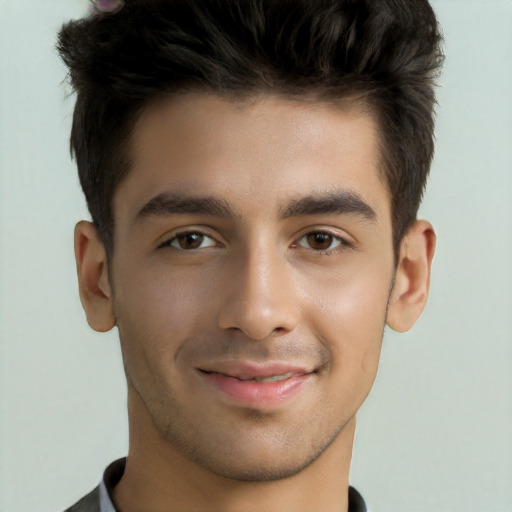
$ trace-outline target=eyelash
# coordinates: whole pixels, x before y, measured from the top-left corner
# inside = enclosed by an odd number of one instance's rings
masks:
[[[292,244],[292,247],[302,248],[308,250],[312,250],[315,255],[328,255],[333,254],[336,250],[353,249],[353,244],[344,238],[327,230],[320,229],[311,231],[303,235]],[[214,242],[206,247],[211,247],[215,245],[215,241],[214,238],[199,230],[188,230],[177,233],[171,238],[161,243],[158,247],[158,249],[169,247],[171,247],[178,251],[189,252],[202,249],[201,247],[187,249],[172,246],[173,242],[178,241],[179,238],[188,235],[198,235],[202,237],[207,238]],[[338,242],[333,249],[331,246],[326,249],[316,250],[312,248],[304,247],[298,243],[301,241],[312,235],[325,235],[333,239],[330,245],[335,242]]]
[[[309,249],[298,244],[300,241],[312,235],[325,235],[332,238],[331,244],[335,241],[339,243],[333,247],[329,247],[325,249],[316,250],[311,248],[315,255],[330,255],[340,250],[349,249],[353,249],[353,244],[344,238],[336,234],[324,229],[311,231],[301,236],[292,246],[307,249]]]
[[[167,247],[171,247],[177,250],[186,252],[196,250],[201,248],[183,249],[185,248],[175,247],[172,245],[174,241],[178,241],[179,238],[189,235],[198,235],[202,237],[207,238],[214,241],[213,237],[209,236],[208,234],[204,233],[199,230],[188,230],[181,232],[177,233],[171,238],[161,243],[158,247],[158,249]],[[212,244],[207,247],[215,245],[216,244]]]

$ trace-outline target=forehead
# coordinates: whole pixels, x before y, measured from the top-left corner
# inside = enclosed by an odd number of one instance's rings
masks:
[[[223,197],[244,208],[276,210],[290,199],[298,199],[302,196],[336,192],[340,189],[355,193],[384,215],[389,211],[389,199],[385,181],[379,169],[379,149],[377,128],[373,117],[360,109],[314,101],[296,101],[277,96],[269,96],[232,100],[206,93],[195,93],[170,98],[153,104],[143,112],[133,131],[131,150],[131,170],[114,195],[114,214],[133,218],[146,201],[162,193]]]

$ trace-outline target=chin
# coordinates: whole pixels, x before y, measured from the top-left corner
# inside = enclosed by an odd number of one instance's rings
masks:
[[[292,477],[307,468],[319,455],[316,455],[306,460],[296,461],[272,461],[266,460],[259,462],[254,462],[249,464],[245,461],[232,464],[225,461],[215,461],[213,460],[197,462],[212,473],[222,477],[237,481],[254,482],[268,482],[282,480]]]
[[[220,440],[216,443],[206,442],[193,444],[189,442],[177,442],[176,436],[169,440],[185,457],[213,474],[236,481],[257,482],[270,482],[290,478],[306,469],[324,453],[338,436],[339,430],[329,435],[313,435],[313,441],[305,439],[291,433],[278,439],[270,431],[254,433],[251,440],[241,438],[237,444],[236,438]],[[216,446],[223,449],[211,450]]]

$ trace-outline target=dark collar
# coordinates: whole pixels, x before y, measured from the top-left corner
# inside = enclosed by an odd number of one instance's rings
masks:
[[[349,487],[349,505],[348,512],[367,512],[367,508],[364,500],[360,493],[353,487]]]
[[[113,497],[113,489],[120,480],[125,470],[126,458],[122,458],[110,464],[107,468],[104,473],[103,479],[110,498],[115,507],[115,504]],[[364,500],[358,491],[354,487],[349,487],[349,505],[348,512],[367,512],[367,509]]]

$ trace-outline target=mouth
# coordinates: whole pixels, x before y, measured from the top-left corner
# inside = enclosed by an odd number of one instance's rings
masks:
[[[211,367],[197,369],[199,374],[213,392],[229,402],[253,408],[267,408],[284,404],[302,391],[308,381],[312,379],[316,372],[303,367],[280,363],[271,363],[263,365],[255,364],[224,363]]]
[[[283,375],[275,375],[267,377],[242,378],[226,375],[226,377],[230,377],[235,378],[243,382],[253,381],[258,382],[276,382],[286,380],[293,376],[293,373],[287,373]],[[204,372],[207,373],[216,373],[214,372]]]

